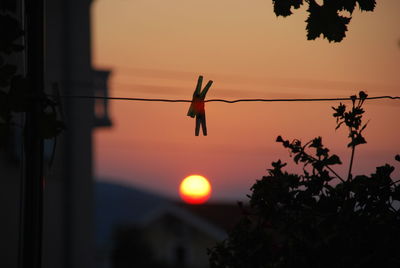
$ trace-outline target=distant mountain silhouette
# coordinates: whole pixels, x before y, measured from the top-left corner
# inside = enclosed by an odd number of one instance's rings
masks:
[[[189,223],[203,230],[207,230],[211,233],[219,237],[223,237],[225,232],[229,232],[238,221],[242,212],[237,205],[233,203],[223,203],[196,205],[191,205],[178,202],[147,191],[130,186],[126,186],[109,182],[101,181],[97,181],[95,187],[95,208],[96,230],[96,241],[97,247],[108,247],[113,240],[113,233],[118,226],[135,225],[137,226],[144,225],[165,213],[171,213]]]
[[[150,212],[170,204],[169,200],[158,195],[131,187],[102,181],[95,184],[95,209],[96,231],[96,243],[98,246],[102,246],[108,243],[112,238],[112,234],[115,227],[121,224],[139,224],[144,221],[148,217]]]

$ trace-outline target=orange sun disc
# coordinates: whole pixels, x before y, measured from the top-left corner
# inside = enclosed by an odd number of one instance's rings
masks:
[[[211,192],[211,186],[208,180],[204,177],[200,175],[190,175],[185,178],[181,183],[179,188],[179,192],[181,197],[184,202],[191,204],[201,204],[206,202],[210,198]]]

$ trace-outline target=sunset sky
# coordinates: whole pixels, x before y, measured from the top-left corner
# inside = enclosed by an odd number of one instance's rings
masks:
[[[364,89],[370,96],[387,95],[400,95],[400,0],[379,1],[374,12],[355,11],[345,39],[340,43],[330,43],[325,39],[306,41],[306,13],[304,7],[287,18],[278,18],[273,14],[272,0],[218,0],[187,1],[169,0],[95,0],[92,9],[92,38],[94,67],[112,70],[110,88],[112,96],[125,97],[191,99],[198,75],[203,74],[205,81],[215,81],[206,98],[284,98],[347,97]],[[212,200],[245,200],[252,184],[266,174],[271,162],[279,159],[291,163],[288,152],[275,142],[276,136],[307,141],[315,136],[322,136],[325,145],[342,158],[344,165],[336,169],[341,175],[346,173],[350,152],[345,129],[336,131],[331,107],[340,102],[300,103],[206,103],[208,137],[194,137],[194,119],[186,116],[189,103],[159,103],[111,101],[110,112],[114,127],[95,131],[95,162],[96,174],[100,178],[137,186],[179,199],[178,188],[181,180],[189,174],[200,174],[208,178],[213,188]],[[368,144],[359,146],[356,153],[355,173],[372,173],[376,166],[387,162],[394,165],[400,170],[400,165],[395,163],[393,155],[400,153],[400,100],[395,100],[367,101],[365,120],[371,120],[365,134]],[[288,170],[297,170],[291,164]]]

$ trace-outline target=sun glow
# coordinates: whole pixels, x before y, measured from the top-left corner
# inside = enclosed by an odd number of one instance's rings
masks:
[[[181,197],[186,203],[193,204],[201,204],[206,202],[210,198],[211,192],[211,186],[208,180],[204,177],[200,175],[190,175],[185,178],[181,183],[179,188],[179,192]]]

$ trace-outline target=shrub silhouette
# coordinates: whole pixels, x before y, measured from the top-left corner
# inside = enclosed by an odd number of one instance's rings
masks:
[[[334,116],[337,120],[337,128],[344,126],[348,128],[350,141],[348,145],[352,150],[348,178],[342,178],[333,170],[332,166],[342,164],[338,156],[330,153],[323,145],[321,136],[316,138],[305,144],[296,139],[292,141],[286,140],[279,136],[276,141],[288,148],[295,163],[303,165],[303,174],[292,174],[282,170],[286,164],[279,160],[272,163],[272,168],[268,170],[268,175],[257,181],[251,188],[249,207],[242,207],[244,213],[241,221],[230,234],[228,238],[209,250],[210,264],[211,268],[230,267],[356,267],[400,267],[400,257],[396,247],[400,238],[400,216],[399,212],[400,196],[400,187],[389,177],[395,168],[387,164],[376,168],[376,172],[370,176],[362,175],[353,177],[351,171],[355,148],[366,141],[362,134],[367,125],[361,122],[364,111],[362,106],[368,97],[363,91],[357,96],[352,96],[352,106],[349,110],[343,103],[334,108]],[[400,161],[398,154],[395,160]]]
[[[358,6],[361,11],[374,11],[376,4],[376,0],[339,0],[319,1],[323,4],[319,4],[314,0],[272,0],[274,8],[274,13],[278,16],[286,17],[292,14],[292,9],[298,9],[304,2],[308,4],[308,17],[306,21],[307,39],[310,40],[314,40],[322,35],[323,37],[328,39],[329,42],[341,42],[346,35],[347,27],[351,20],[353,12],[358,4]],[[349,16],[343,15],[344,12],[348,12]]]

